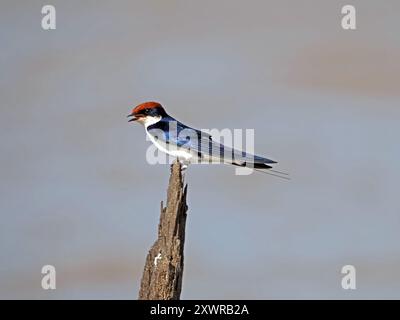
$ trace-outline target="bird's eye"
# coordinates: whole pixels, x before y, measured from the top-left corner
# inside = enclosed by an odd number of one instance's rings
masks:
[[[150,110],[149,109],[145,109],[144,112],[146,114],[148,114]]]

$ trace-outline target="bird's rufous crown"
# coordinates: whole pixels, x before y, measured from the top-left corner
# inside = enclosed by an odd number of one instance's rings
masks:
[[[139,114],[144,110],[147,109],[160,108],[163,110],[164,110],[160,103],[150,101],[152,102],[147,102],[140,104],[134,108],[133,107],[132,114],[132,115]]]

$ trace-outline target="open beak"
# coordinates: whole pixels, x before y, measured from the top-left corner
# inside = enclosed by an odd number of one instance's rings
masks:
[[[130,122],[135,121],[139,118],[135,117],[135,115],[134,114],[130,114],[126,117],[130,118],[128,117],[134,117],[127,121]]]

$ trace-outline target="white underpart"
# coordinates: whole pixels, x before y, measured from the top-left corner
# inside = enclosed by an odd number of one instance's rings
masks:
[[[165,153],[184,160],[188,162],[190,162],[190,160],[193,156],[194,155],[187,150],[182,149],[184,148],[177,148],[171,147],[165,143],[166,142],[159,139],[156,139],[152,134],[148,132],[147,128],[152,125],[160,121],[162,117],[153,117],[147,116],[143,121],[143,125],[144,123],[146,133],[149,138],[154,145],[161,151]]]

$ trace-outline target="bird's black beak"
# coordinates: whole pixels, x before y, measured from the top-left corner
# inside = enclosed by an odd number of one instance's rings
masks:
[[[126,117],[130,118],[128,117],[134,117],[127,121],[130,122],[135,121],[139,118],[137,118],[132,114],[130,114]]]

